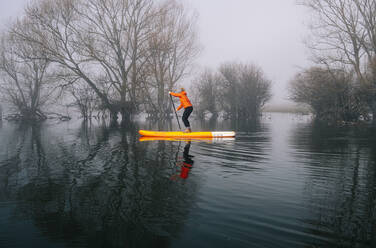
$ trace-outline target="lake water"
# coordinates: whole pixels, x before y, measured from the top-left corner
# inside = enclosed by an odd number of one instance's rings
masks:
[[[376,247],[376,130],[366,126],[328,127],[312,123],[310,117],[286,114],[265,114],[258,125],[245,124],[233,126],[229,123],[195,123],[192,128],[203,130],[227,130],[236,129],[238,135],[235,139],[178,141],[174,140],[154,140],[139,141],[138,128],[159,128],[148,123],[138,122],[125,128],[108,127],[102,124],[82,125],[77,121],[61,123],[46,123],[40,126],[21,126],[4,122],[0,126],[0,247],[353,247]]]

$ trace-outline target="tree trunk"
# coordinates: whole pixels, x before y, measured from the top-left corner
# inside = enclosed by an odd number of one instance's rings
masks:
[[[110,121],[111,125],[113,125],[117,123],[118,117],[118,112],[113,110],[109,109],[110,113]]]
[[[372,123],[375,127],[376,125],[376,100],[374,100],[371,107],[372,109]]]
[[[164,102],[165,104],[164,97],[164,84],[162,81],[158,86],[158,98],[157,100],[159,108],[158,115],[161,116],[165,111],[164,106],[165,106]]]

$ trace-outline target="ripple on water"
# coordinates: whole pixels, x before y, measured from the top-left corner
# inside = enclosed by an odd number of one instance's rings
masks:
[[[185,170],[186,176],[182,176],[186,142],[168,141],[138,142],[136,131],[105,127],[49,126],[36,130],[32,128],[24,130],[4,127],[0,132],[0,246],[14,247],[27,245],[36,240],[40,247],[181,247],[375,247],[375,227],[376,178],[374,134],[366,131],[342,128],[328,130],[286,115],[270,115],[271,119],[252,131],[240,132],[234,140],[207,142],[192,141],[190,148],[192,167]]]

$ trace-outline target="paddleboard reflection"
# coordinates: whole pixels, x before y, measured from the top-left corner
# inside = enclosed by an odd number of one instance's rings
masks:
[[[216,142],[233,141],[236,139],[232,137],[218,138],[193,138],[175,137],[151,137],[141,136],[138,140],[142,142],[147,141],[180,141],[193,142],[191,141],[198,142],[210,142],[208,143]]]
[[[179,150],[180,146],[180,142],[184,142],[186,143],[184,147],[183,155],[182,159],[177,157],[175,163],[177,167],[176,173],[172,175],[170,179],[176,181],[174,180],[182,179],[184,180],[188,178],[190,170],[192,169],[194,161],[193,160],[193,155],[189,154],[191,145],[192,142],[196,142],[219,143],[223,142],[234,141],[235,139],[234,137],[214,138],[197,138],[175,137],[153,137],[141,136],[139,139],[140,142],[161,141],[179,141],[178,153],[180,153]]]

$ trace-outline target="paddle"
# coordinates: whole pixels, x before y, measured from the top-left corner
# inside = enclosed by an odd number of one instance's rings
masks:
[[[170,95],[170,99],[172,103],[173,108],[175,113],[179,128],[181,131],[181,128],[177,113],[175,107],[172,97],[172,95]]]

